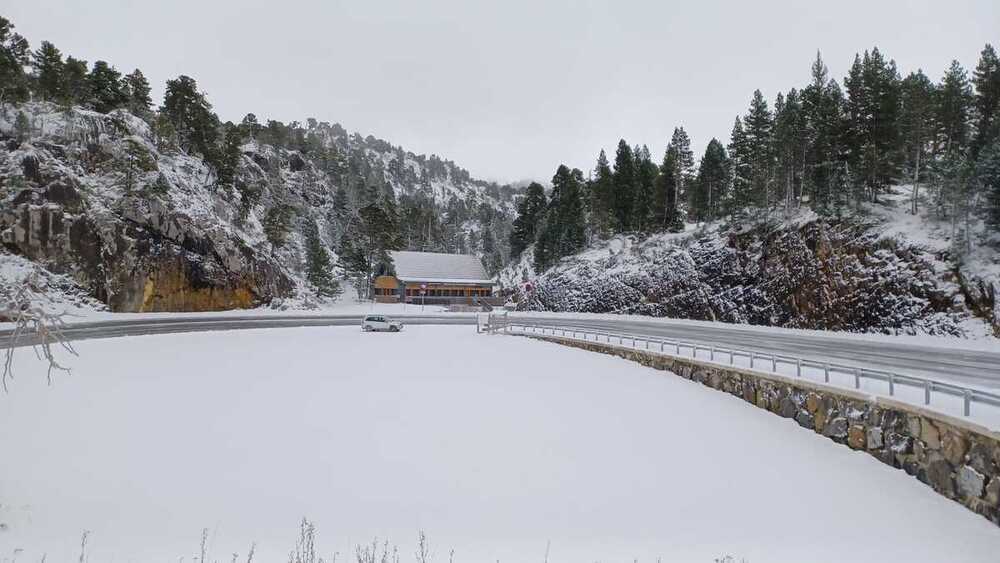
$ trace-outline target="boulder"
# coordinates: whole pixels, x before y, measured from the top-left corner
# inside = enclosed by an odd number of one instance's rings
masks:
[[[941,439],[941,450],[946,459],[954,465],[958,465],[962,463],[968,447],[968,443],[967,439],[956,431],[949,430],[944,433]]]
[[[952,476],[952,467],[947,460],[939,456],[934,456],[932,460],[927,463],[926,470],[926,477],[927,483],[940,493],[952,499],[955,493],[954,482]]]
[[[876,426],[868,428],[866,435],[866,445],[867,449],[872,450],[880,449],[884,446],[883,431],[881,427]]]
[[[985,476],[966,464],[959,468],[956,474],[955,482],[958,492],[962,498],[980,498],[984,492]]]

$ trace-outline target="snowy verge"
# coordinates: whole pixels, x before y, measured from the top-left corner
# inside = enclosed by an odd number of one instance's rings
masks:
[[[723,393],[620,359],[531,340],[478,335],[469,327],[420,327],[397,334],[364,334],[352,328],[317,328],[139,337],[81,342],[73,373],[46,387],[41,367],[24,367],[10,393],[0,397],[0,428],[19,429],[4,436],[5,463],[0,464],[0,550],[26,560],[77,561],[82,530],[89,530],[86,555],[90,561],[176,561],[198,553],[202,528],[207,528],[207,560],[244,560],[251,542],[257,542],[255,561],[286,561],[303,515],[317,525],[316,545],[326,560],[337,551],[341,560],[377,535],[399,545],[401,554],[412,553],[418,531],[425,530],[439,562],[454,548],[456,561],[532,561],[550,549],[548,561],[711,561],[726,553],[766,563],[823,561],[936,563],[942,561],[991,562],[1000,550],[1000,529],[905,474]]]

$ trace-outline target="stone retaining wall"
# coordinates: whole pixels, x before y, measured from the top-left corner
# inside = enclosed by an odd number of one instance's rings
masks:
[[[976,424],[901,402],[809,381],[683,358],[678,358],[601,343],[546,336],[529,336],[582,349],[614,355],[674,374],[741,398],[745,401],[783,417],[793,419],[801,426],[856,450],[864,451],[886,464],[902,470],[949,498],[1000,525],[1000,435]]]

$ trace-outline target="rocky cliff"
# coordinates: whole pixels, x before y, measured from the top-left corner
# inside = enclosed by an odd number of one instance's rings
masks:
[[[980,336],[993,331],[1000,335],[1000,318],[996,304],[997,279],[977,276],[957,266],[947,251],[935,251],[897,237],[884,237],[872,223],[858,219],[829,221],[811,217],[803,221],[766,224],[719,226],[682,235],[661,235],[642,241],[629,236],[606,242],[582,254],[563,260],[559,265],[535,277],[523,260],[502,275],[521,309],[605,313],[622,313],[809,329],[940,335]]]
[[[392,190],[397,196],[421,193],[439,207],[459,199],[469,205],[486,205],[502,214],[510,213],[510,193],[503,199],[497,186],[475,180],[453,163],[411,154],[377,139],[350,135],[339,126],[310,122],[310,135],[327,159],[333,153],[348,170],[339,178],[304,153],[251,141],[243,146],[235,181],[248,190],[217,189],[213,171],[200,159],[159,141],[146,122],[120,109],[107,114],[43,103],[31,103],[7,108],[0,117],[0,240],[6,251],[28,259],[57,274],[66,274],[114,311],[202,311],[241,308],[292,301],[311,294],[304,280],[304,245],[301,226],[307,221],[316,221],[325,244],[334,249],[339,233],[333,199],[339,184],[353,179],[360,185]],[[287,236],[269,236],[268,224],[275,215],[285,215]],[[27,117],[28,129],[15,125],[19,114]]]

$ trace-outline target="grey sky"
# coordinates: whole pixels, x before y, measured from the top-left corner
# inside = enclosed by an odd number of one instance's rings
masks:
[[[611,154],[618,138],[648,145],[658,161],[676,124],[686,127],[698,151],[714,136],[726,141],[735,115],[744,111],[755,87],[772,100],[777,92],[804,85],[815,50],[821,50],[834,78],[842,80],[855,53],[876,44],[906,72],[921,67],[936,81],[954,57],[971,71],[985,42],[1000,43],[1000,11],[995,0],[885,2],[876,0],[719,2],[706,0],[681,2],[553,2],[509,0],[503,2],[374,0],[353,2],[285,0],[231,2],[178,0],[159,2],[50,0],[8,3],[2,11],[35,46],[47,39],[68,54],[91,61],[103,58],[125,72],[139,66],[152,82],[159,103],[165,80],[185,73],[195,78],[223,119],[239,120],[246,112],[290,122],[311,116],[385,139],[415,152],[436,153],[456,161],[477,176],[495,179],[550,178],[559,162],[588,170],[602,146]]]

